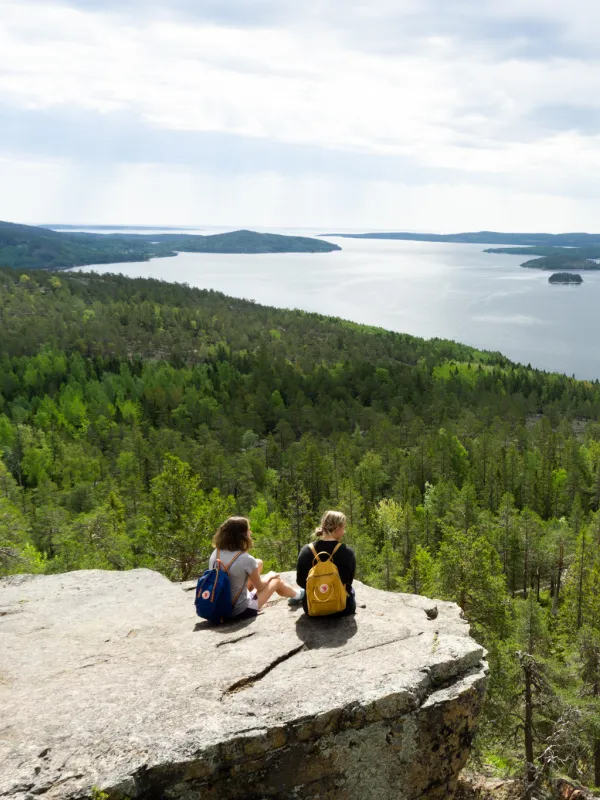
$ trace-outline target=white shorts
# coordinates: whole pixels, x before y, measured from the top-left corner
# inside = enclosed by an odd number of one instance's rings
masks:
[[[248,598],[249,600],[247,608],[258,611],[258,603],[257,592],[258,591],[254,590],[248,593]]]

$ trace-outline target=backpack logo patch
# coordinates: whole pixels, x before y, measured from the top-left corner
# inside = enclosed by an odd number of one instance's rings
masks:
[[[211,593],[207,590],[202,593],[202,598],[206,600],[207,599],[209,598],[210,594]]]
[[[324,594],[329,590],[329,586],[326,584],[321,584],[319,588],[319,591],[323,594]]]

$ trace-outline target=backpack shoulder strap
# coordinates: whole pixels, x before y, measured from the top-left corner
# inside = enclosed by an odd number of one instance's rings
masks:
[[[317,551],[312,542],[309,545],[314,555],[313,564],[315,560],[321,562],[324,560],[320,558],[321,555],[325,555],[328,557],[323,561],[332,561],[334,555],[337,551],[342,545],[342,542],[338,542],[331,553],[330,555],[327,551],[317,552]]]
[[[338,543],[334,548],[329,558],[330,562],[332,560],[334,555],[342,545],[342,542],[338,542]]]
[[[321,562],[320,555],[317,551],[314,545],[315,544],[311,542],[310,541],[309,546],[312,551],[314,557],[313,560],[313,566],[316,560],[318,562]]]
[[[224,565],[225,566],[225,570],[228,571],[231,566],[242,553],[242,551],[238,551],[226,566]]]
[[[220,550],[221,549],[217,548],[217,553],[216,558],[214,562],[213,569],[216,569],[217,573],[217,580],[216,578],[213,585],[212,592],[210,602],[213,603],[215,595],[218,579],[219,570],[222,563],[220,559]]]
[[[245,580],[240,589],[236,595],[232,600],[232,607],[234,607],[237,601],[241,595],[242,591],[246,588],[247,584],[247,580]]]
[[[232,607],[235,607],[236,602],[247,585],[247,576],[239,590],[235,596],[232,600]],[[235,555],[231,560],[225,567],[226,573],[234,562],[235,562],[238,557],[242,555],[242,551],[238,551]]]

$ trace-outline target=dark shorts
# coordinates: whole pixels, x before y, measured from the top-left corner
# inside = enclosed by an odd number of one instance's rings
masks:
[[[258,614],[258,610],[253,608],[247,607],[243,612],[231,617],[226,621],[230,622],[234,622],[250,618],[255,618]]]
[[[258,612],[258,603],[257,596],[258,594],[256,590],[251,591],[253,592],[249,592],[249,604],[243,611],[238,614],[231,617],[231,619],[236,621],[244,619],[251,618],[257,616]]]
[[[350,588],[350,593],[347,598],[345,610],[321,617],[310,617],[316,619],[327,619],[338,618],[356,614],[356,601],[354,588]],[[308,608],[305,594],[303,601],[303,607],[304,611],[308,616]]]
[[[348,596],[346,606],[346,608],[342,611],[330,616],[335,617],[341,617],[350,615],[354,615],[356,612],[356,600],[354,594]]]

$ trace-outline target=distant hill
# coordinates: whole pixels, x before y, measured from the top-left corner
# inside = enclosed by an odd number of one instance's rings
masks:
[[[440,235],[436,234],[401,232],[350,234],[322,234],[331,237],[430,242],[518,245],[484,249],[486,253],[541,256],[521,263],[522,267],[553,270],[560,269],[599,270],[600,265],[591,259],[600,258],[600,234],[576,233],[551,234],[543,233],[508,233],[487,231]]]
[[[0,222],[0,265],[23,269],[63,269],[86,265],[146,261],[152,258],[173,256],[180,252],[231,253],[249,254],[254,253],[329,252],[342,249],[337,245],[315,238],[258,233],[245,230],[206,236],[179,233],[159,234],[110,234],[54,231],[46,228]]]
[[[449,234],[441,234],[398,232],[348,233],[335,233],[321,234],[324,236],[331,237],[412,241],[487,244],[521,245],[530,246],[543,245],[573,247],[600,246],[600,234],[576,233],[551,234],[545,233],[510,233],[486,231]]]

